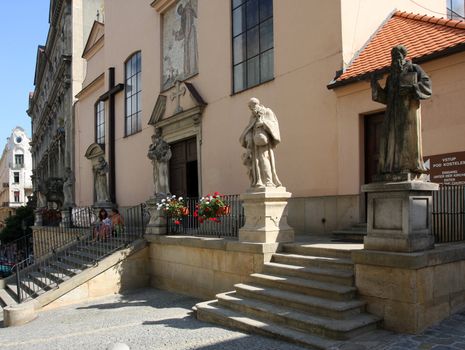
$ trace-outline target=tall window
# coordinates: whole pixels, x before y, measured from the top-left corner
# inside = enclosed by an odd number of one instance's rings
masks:
[[[465,0],[447,0],[447,10],[448,18],[458,20],[464,20],[465,18]]]
[[[13,175],[14,181],[12,181],[16,184],[20,183],[19,182],[20,177],[19,172],[14,172]]]
[[[104,149],[105,141],[105,101],[101,101],[96,104],[95,131],[95,142],[101,146]]]
[[[273,79],[274,73],[274,49],[273,26],[273,0],[232,0],[232,12],[233,28],[232,32],[233,40],[233,91],[236,92],[252,87]]]
[[[14,191],[14,202],[16,203],[20,202],[20,192],[18,191]]]
[[[15,165],[18,166],[22,166],[24,163],[24,155],[20,154],[16,154],[18,155],[15,155]]]
[[[125,131],[126,137],[141,130],[141,53],[138,52],[129,58],[125,65]]]

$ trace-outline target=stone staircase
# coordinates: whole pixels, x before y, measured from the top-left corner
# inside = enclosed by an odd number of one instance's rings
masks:
[[[20,271],[20,284],[21,302],[26,303],[33,300],[37,302],[39,307],[47,305],[70,291],[101,273],[119,261],[145,247],[146,243],[139,234],[135,235],[126,234],[121,237],[111,237],[104,241],[95,242],[90,239],[75,242],[64,249],[40,261],[26,267]],[[0,312],[8,306],[17,307],[19,303],[16,273],[3,280],[0,280]]]
[[[357,291],[354,285],[354,270],[350,250],[314,247],[303,244],[285,244],[282,252],[273,255],[271,262],[265,263],[262,273],[255,273],[250,276],[250,282],[235,285],[235,291],[218,294],[217,299],[197,304],[194,309],[199,320],[215,323],[253,333],[269,336],[315,349],[329,349],[339,345],[342,340],[346,340],[375,329],[380,321],[378,317],[365,312],[365,302],[356,298]]]
[[[355,224],[348,228],[343,230],[337,230],[332,232],[333,239],[339,241],[354,242],[358,242],[363,243],[364,238],[367,234],[367,222]]]

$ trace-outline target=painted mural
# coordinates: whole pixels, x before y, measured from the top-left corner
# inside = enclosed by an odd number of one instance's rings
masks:
[[[180,0],[163,15],[163,73],[162,90],[165,90],[173,86],[176,80],[184,80],[198,73],[197,23],[197,0]]]

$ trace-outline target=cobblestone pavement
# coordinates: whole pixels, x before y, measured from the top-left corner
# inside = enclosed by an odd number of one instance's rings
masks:
[[[5,350],[15,349],[22,350],[104,350],[116,343],[125,343],[133,350],[155,349],[178,350],[198,349],[205,350],[234,350],[238,349],[255,350],[303,350],[303,348],[271,339],[226,329],[198,321],[192,316],[191,308],[198,300],[177,294],[151,289],[146,289],[130,294],[113,296],[78,305],[42,312],[36,320],[20,327],[0,328],[0,349]],[[453,316],[426,331],[421,335],[402,335],[380,330],[340,345],[339,350],[388,350],[417,349],[426,350],[465,349],[465,312]]]

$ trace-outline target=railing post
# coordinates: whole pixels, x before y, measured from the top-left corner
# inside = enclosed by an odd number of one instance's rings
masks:
[[[16,275],[17,294],[18,298],[18,303],[21,303],[22,300],[21,296],[20,279],[20,269],[18,269],[18,265],[15,265]]]

